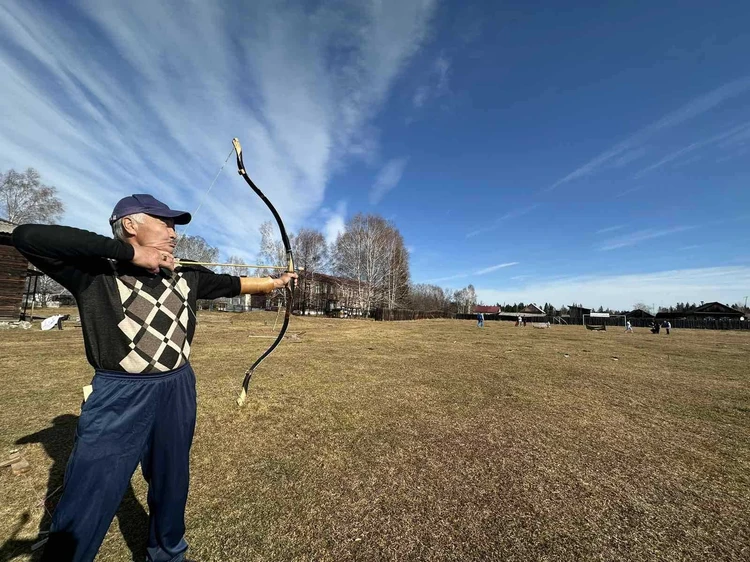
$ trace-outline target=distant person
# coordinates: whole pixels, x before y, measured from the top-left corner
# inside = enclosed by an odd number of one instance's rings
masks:
[[[121,198],[109,218],[113,238],[66,226],[27,224],[16,227],[12,237],[15,247],[35,266],[71,292],[78,303],[86,357],[95,370],[91,392],[84,404],[77,426],[75,444],[64,476],[63,491],[54,513],[42,562],[90,562],[94,559],[139,463],[148,485],[149,525],[145,561],[183,561],[187,548],[184,517],[189,485],[189,460],[196,419],[196,397],[195,376],[189,360],[196,323],[195,312],[197,300],[272,292],[287,285],[297,274],[285,273],[278,278],[253,278],[218,274],[199,266],[181,266],[175,262],[176,224],[186,224],[192,219],[190,213],[174,210],[146,193]]]
[[[481,312],[477,314],[477,326],[480,328],[482,328],[484,324],[484,319],[483,312],[482,314]]]
[[[632,326],[630,321],[627,321],[626,324],[626,328],[625,332],[628,333],[633,333],[633,331]]]
[[[668,335],[670,334],[671,324],[668,320],[666,323],[665,329],[666,327],[666,334]]]

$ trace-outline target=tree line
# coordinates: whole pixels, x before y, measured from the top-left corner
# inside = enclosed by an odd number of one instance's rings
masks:
[[[410,278],[409,255],[402,236],[395,224],[377,215],[359,213],[350,218],[337,238],[329,244],[321,231],[306,227],[289,235],[297,266],[304,270],[294,299],[299,302],[310,302],[315,285],[315,274],[325,274],[337,278],[353,295],[353,301],[363,312],[378,308],[466,314],[472,313],[478,301],[475,288],[470,284],[464,288],[454,289],[431,284],[412,283]],[[0,215],[15,224],[32,223],[57,224],[66,208],[55,187],[43,184],[39,173],[32,167],[23,172],[11,170],[0,175]],[[259,225],[260,245],[257,258],[261,264],[286,266],[285,249],[276,232],[276,225],[270,220]],[[179,236],[175,256],[202,262],[219,262],[220,250],[198,235]],[[239,275],[268,275],[273,271],[243,267],[220,267],[217,271]],[[541,307],[547,317],[569,314],[568,306],[556,307],[546,302]],[[663,312],[686,312],[697,308],[696,303],[678,302],[674,306],[658,308]],[[38,290],[44,296],[63,289],[46,277],[41,280]],[[528,303],[495,303],[505,312],[513,313],[522,311]],[[652,306],[636,302],[631,310],[640,309],[653,314]],[[241,265],[244,261],[241,256],[231,255],[224,262]],[[618,311],[600,306],[596,311],[623,314],[631,311]],[[740,303],[735,303],[734,308],[748,310]]]

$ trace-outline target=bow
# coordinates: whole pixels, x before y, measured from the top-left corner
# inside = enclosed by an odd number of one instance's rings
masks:
[[[274,206],[246,173],[239,139],[234,138],[232,142],[236,156],[238,172],[252,189],[268,207],[277,222],[284,247],[286,252],[287,263],[286,272],[294,272],[294,261],[290,242],[283,222],[278,212]],[[255,370],[265,358],[269,356],[282,340],[287,330],[293,304],[294,278],[289,283],[285,288],[287,301],[284,321],[278,336],[268,349],[246,370],[240,395],[237,400],[238,405],[242,406],[245,402],[249,385]]]

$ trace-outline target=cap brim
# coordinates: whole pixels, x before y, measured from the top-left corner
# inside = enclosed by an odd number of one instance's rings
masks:
[[[192,217],[189,212],[174,210],[169,210],[167,211],[160,211],[157,213],[148,213],[154,216],[165,218],[170,218],[174,219],[175,224],[182,225],[188,224],[191,221]]]

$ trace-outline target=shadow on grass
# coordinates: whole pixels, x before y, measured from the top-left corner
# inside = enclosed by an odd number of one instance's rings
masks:
[[[74,444],[78,415],[67,414],[53,418],[51,426],[17,440],[16,444],[21,445],[35,443],[41,444],[52,461],[45,496],[45,513],[40,523],[39,536],[33,539],[16,539],[18,534],[31,517],[29,510],[22,514],[9,539],[0,546],[0,562],[6,562],[22,556],[32,556],[28,559],[34,562],[42,560],[43,547],[32,552],[32,546],[45,537],[51,522],[50,517],[60,497],[66,465]],[[129,485],[116,516],[124,539],[133,556],[133,560],[144,560],[148,534],[148,514],[135,495],[132,485]],[[41,502],[32,509],[40,508],[42,498],[36,498]]]

